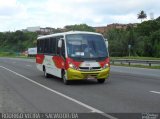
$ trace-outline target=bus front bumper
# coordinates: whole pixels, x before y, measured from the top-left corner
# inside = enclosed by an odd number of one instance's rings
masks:
[[[70,68],[67,70],[67,79],[70,80],[82,80],[91,78],[100,79],[105,79],[109,77],[110,68],[109,67],[102,70],[98,71],[81,71]]]

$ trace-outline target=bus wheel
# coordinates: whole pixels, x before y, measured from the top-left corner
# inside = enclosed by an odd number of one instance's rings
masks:
[[[69,85],[69,80],[67,80],[65,71],[63,69],[62,73],[62,77],[64,84]]]
[[[45,67],[44,69],[43,72],[44,70],[44,75],[46,78],[50,78],[50,74],[47,73]]]
[[[98,83],[104,83],[105,81],[105,79],[97,79]]]

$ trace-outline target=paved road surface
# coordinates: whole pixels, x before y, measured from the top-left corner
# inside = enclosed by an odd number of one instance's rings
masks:
[[[0,112],[39,112],[47,113],[60,112],[91,113],[95,112],[100,113],[101,116],[111,118],[117,117],[116,114],[109,114],[112,113],[138,113],[149,112],[156,113],[160,112],[160,70],[144,69],[133,68],[113,66],[111,68],[110,81],[103,84],[99,84],[95,81],[91,81],[73,82],[72,85],[64,85],[62,81],[56,77],[45,79],[42,72],[41,72],[36,69],[36,65],[33,60],[24,59],[4,58],[0,58]]]

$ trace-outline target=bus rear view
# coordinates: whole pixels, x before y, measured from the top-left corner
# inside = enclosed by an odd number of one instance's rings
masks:
[[[108,78],[110,69],[109,57],[108,53],[108,49],[104,39],[102,35],[97,33],[87,32],[65,32],[67,33],[62,33],[58,35],[64,36],[56,40],[57,44],[56,53],[52,56],[48,55],[48,56],[44,54],[44,61],[46,56],[46,58],[51,57],[53,63],[52,67],[58,68],[60,72],[58,77],[62,78],[65,84],[68,84],[70,80],[82,80],[91,79],[96,80],[100,83],[104,83],[107,78]],[[47,72],[46,73],[57,76],[54,71]],[[45,61],[43,65],[43,63],[42,62],[41,66],[47,68],[47,64]],[[56,64],[58,63],[60,67],[58,67],[54,64]],[[51,35],[48,37],[56,37],[56,35],[51,36]],[[55,59],[59,59],[58,61]]]

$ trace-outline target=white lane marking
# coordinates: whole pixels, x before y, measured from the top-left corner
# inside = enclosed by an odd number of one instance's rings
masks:
[[[84,103],[79,101],[64,94],[52,89],[45,86],[37,82],[32,80],[32,79],[26,77],[14,71],[2,66],[0,66],[0,67],[13,73],[16,75],[21,77],[39,86],[45,88],[45,89],[57,94],[65,98],[78,104],[86,108],[91,110],[91,112],[99,113],[100,114],[110,119],[117,119],[117,118],[105,113],[104,112],[97,109]]]
[[[160,94],[160,92],[156,91],[148,91],[152,93]]]

